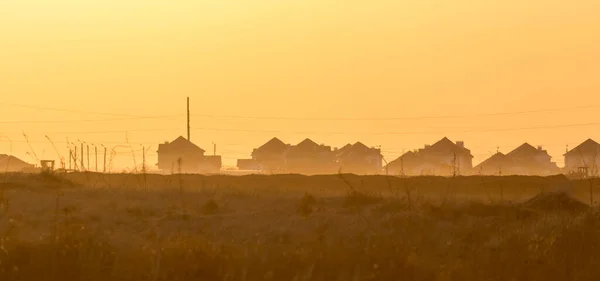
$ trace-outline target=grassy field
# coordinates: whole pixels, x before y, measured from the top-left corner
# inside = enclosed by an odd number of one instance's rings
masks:
[[[145,175],[75,173],[63,175],[32,175],[14,174],[0,175],[0,280],[324,280],[598,280],[600,272],[600,213],[588,204],[595,201],[596,182],[589,180],[570,181],[564,177],[464,177],[452,178],[430,177],[406,178],[349,175],[307,176],[294,175],[256,176]]]

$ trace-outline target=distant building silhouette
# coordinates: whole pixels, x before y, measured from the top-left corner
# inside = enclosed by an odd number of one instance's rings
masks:
[[[474,168],[474,172],[485,175],[530,175],[545,176],[559,174],[560,170],[554,161],[552,163],[552,157],[540,146],[536,148],[528,143],[525,143],[505,155],[501,153],[497,153],[492,156],[481,163]]]
[[[470,173],[472,169],[472,162],[473,156],[469,149],[465,148],[464,142],[458,141],[455,143],[445,137],[432,145],[427,145],[423,148],[416,151],[408,152],[391,162],[386,167],[389,174],[394,175],[406,175],[410,176],[425,175],[452,176],[450,175],[465,175]]]
[[[356,142],[355,144],[348,144],[335,152],[337,166],[341,169],[342,173],[365,174],[379,174],[382,169],[382,163],[383,157],[381,153],[381,149],[370,148],[360,142]]]
[[[586,173],[581,176],[598,176],[598,167],[600,167],[600,144],[595,141],[591,139],[588,139],[582,143],[564,154],[565,164],[564,171],[566,174],[581,173]]]
[[[322,144],[318,144],[312,140],[307,138],[296,145],[287,144],[277,138],[273,138],[260,147],[253,150],[251,159],[238,159],[237,164],[239,170],[254,170],[270,173],[326,174],[337,173],[341,167],[343,173],[368,174],[374,174],[381,171],[381,165],[382,157],[380,149],[370,148],[359,142],[353,145],[349,144],[338,150],[332,150],[332,147]]]
[[[34,169],[36,165],[30,164],[18,158],[11,155],[1,154],[0,155],[0,173],[7,172],[22,172]]]
[[[158,161],[157,165],[159,169],[164,172],[170,172],[177,173],[180,171],[183,173],[214,173],[219,172],[222,165],[220,156],[204,156],[205,150],[204,150],[181,136],[171,142],[160,143],[157,151],[158,155]]]
[[[508,171],[513,164],[510,158],[509,158],[504,154],[500,152],[497,152],[489,158],[485,160],[473,168],[473,172],[477,174],[484,175],[506,175]]]
[[[287,171],[292,173],[309,174],[326,174],[335,173],[335,156],[332,151],[332,147],[321,144],[318,144],[308,138],[294,146],[290,147],[286,155]]]
[[[239,169],[254,167],[261,171],[275,173],[286,171],[287,162],[286,161],[286,155],[290,146],[279,139],[275,137],[270,140],[258,148],[254,149],[251,154],[252,160],[243,159],[241,163],[246,165]]]

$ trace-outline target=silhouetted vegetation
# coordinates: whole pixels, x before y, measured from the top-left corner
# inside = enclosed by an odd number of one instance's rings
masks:
[[[166,176],[148,175],[148,187],[140,187],[135,175],[75,174],[58,175],[16,175],[6,178],[0,213],[0,280],[342,280],[506,280],[595,280],[600,274],[600,211],[583,203],[588,197],[589,182],[571,181],[563,177],[518,177],[400,178],[345,176],[301,176],[297,175],[232,177],[188,175]],[[411,188],[411,209],[406,196],[398,188]],[[43,188],[58,183],[72,188]],[[500,179],[505,200],[500,201]]]

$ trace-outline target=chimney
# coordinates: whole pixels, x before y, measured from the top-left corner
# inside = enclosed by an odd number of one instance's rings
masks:
[[[461,147],[464,148],[464,141],[457,141],[456,144]]]
[[[538,146],[538,151],[542,151],[542,149],[543,151],[542,146]]]

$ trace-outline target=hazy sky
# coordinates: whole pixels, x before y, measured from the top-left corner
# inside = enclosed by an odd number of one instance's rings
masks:
[[[600,141],[600,94],[600,1],[515,0],[495,1],[467,0],[404,1],[312,0],[293,1],[223,0],[217,1],[99,0],[0,0],[0,153],[10,152],[8,137],[13,141],[12,153],[33,163],[23,132],[27,134],[38,158],[57,158],[45,135],[50,136],[65,156],[66,138],[113,147],[129,140],[136,151],[149,146],[148,164],[156,164],[156,144],[185,134],[185,97],[190,96],[192,112],[192,140],[212,154],[212,142],[217,143],[217,153],[223,155],[225,164],[234,165],[237,158],[249,157],[251,150],[274,136],[294,144],[307,137],[335,147],[360,140],[371,146],[381,145],[389,162],[406,150],[419,148],[446,136],[453,140],[463,140],[480,162],[499,146],[504,153],[524,142],[545,146],[561,166],[566,143],[572,147],[590,137]],[[121,166],[133,165],[132,149],[120,147],[115,161]],[[547,110],[551,111],[516,114],[523,111]]]

